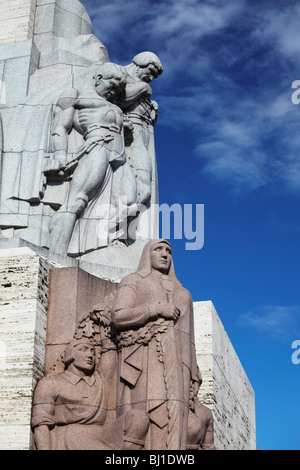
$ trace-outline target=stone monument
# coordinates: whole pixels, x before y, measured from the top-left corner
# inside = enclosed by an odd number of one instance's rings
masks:
[[[0,247],[7,248],[25,243],[33,245],[35,250],[50,259],[63,265],[80,266],[92,273],[118,279],[136,268],[143,245],[157,234],[157,216],[155,209],[158,203],[158,191],[153,129],[158,113],[158,104],[150,99],[152,92],[149,83],[163,72],[162,66],[156,54],[148,52],[137,54],[128,66],[122,67],[111,63],[105,46],[93,35],[92,24],[82,4],[77,0],[32,1],[30,10],[26,0],[15,1],[30,25],[26,40],[1,45],[2,82],[5,86],[6,100],[0,107],[1,141]],[[15,14],[16,10],[6,7],[7,13]]]
[[[152,240],[145,246],[137,271],[125,277],[113,292],[78,320],[73,337],[65,349],[61,363],[55,363],[56,371],[48,374],[38,384],[34,395],[32,424],[37,449],[56,450],[104,449],[109,450],[214,450],[213,423],[212,411],[199,402],[197,395],[202,380],[197,363],[194,335],[193,303],[189,292],[181,286],[175,275],[170,244],[164,240]],[[61,331],[61,325],[54,321],[52,334],[57,338]],[[65,333],[70,335],[70,329],[65,327]],[[64,371],[59,373],[63,363]]]
[[[152,98],[151,82],[162,74],[163,68],[159,58],[149,51],[139,53],[124,66],[111,62],[106,48],[93,33],[92,23],[83,5],[77,0],[0,0],[1,13],[0,54],[0,276],[0,367],[2,374],[0,384],[0,449],[172,450],[191,451],[203,449],[255,449],[255,416],[254,393],[217,315],[210,302],[193,302],[189,293],[177,280],[172,260],[172,249],[168,241],[158,239],[158,189],[154,137],[154,126],[158,117],[158,105]]]

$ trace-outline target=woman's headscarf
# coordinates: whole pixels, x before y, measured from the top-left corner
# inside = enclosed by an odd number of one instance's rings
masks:
[[[167,244],[172,250],[172,248],[169,242],[163,239],[155,239],[148,242],[145,246],[143,250],[138,268],[136,272],[137,273],[144,278],[150,275],[152,271],[150,254],[157,244],[163,243]],[[173,261],[172,257],[169,271],[167,275],[171,280],[180,284],[176,276]]]

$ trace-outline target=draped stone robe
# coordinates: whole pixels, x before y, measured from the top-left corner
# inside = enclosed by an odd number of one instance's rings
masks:
[[[137,272],[125,277],[120,284],[114,304],[113,321],[119,333],[117,339],[120,350],[120,380],[118,386],[118,398],[117,411],[120,416],[131,407],[145,410],[150,416],[150,428],[144,449],[156,449],[179,450],[186,449],[186,443],[192,381],[199,380],[194,338],[193,303],[191,295],[177,280],[172,263],[169,274],[151,273],[150,252],[160,240],[154,240],[145,246]],[[171,302],[181,311],[177,322],[160,318],[148,321],[151,311],[159,311],[159,303]],[[146,318],[141,327],[141,318]]]

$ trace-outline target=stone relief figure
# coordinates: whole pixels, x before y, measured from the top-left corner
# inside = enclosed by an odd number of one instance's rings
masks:
[[[170,244],[164,240],[151,240],[145,247],[137,271],[124,278],[116,288],[89,311],[81,314],[76,321],[74,336],[62,355],[49,370],[48,375],[39,382],[34,393],[32,424],[37,449],[59,449],[153,450],[214,450],[213,413],[198,400],[198,393],[202,380],[196,359],[193,318],[193,303],[190,294],[177,280],[172,259],[172,250]]]
[[[212,412],[209,408],[201,403],[197,397],[195,400],[195,410],[194,414],[190,412],[189,418],[188,437],[187,450],[215,450],[214,439],[213,417]]]
[[[50,251],[63,254],[68,253],[71,239],[76,222],[88,207],[89,214],[85,219],[100,219],[95,207],[114,172],[113,193],[116,213],[120,196],[126,194],[129,206],[134,205],[136,198],[136,184],[134,175],[129,165],[125,165],[126,161],[123,132],[123,115],[121,109],[114,104],[125,88],[126,80],[121,67],[112,63],[105,63],[97,69],[94,76],[95,82],[93,93],[74,89],[68,91],[57,101],[57,109],[52,134],[53,157],[48,163],[45,173],[50,177],[54,175],[65,177],[71,172],[72,176],[68,194],[65,201],[58,211],[53,215],[49,225],[50,237]],[[73,128],[84,137],[84,144],[72,161],[67,162],[68,142],[68,136]],[[116,227],[107,227],[113,239]],[[117,170],[122,166],[122,176],[118,177]],[[78,235],[79,240],[83,236],[82,231]],[[112,214],[107,214],[107,223]],[[88,225],[83,231],[89,232]]]
[[[7,56],[7,64],[15,66],[6,68],[7,72],[2,78],[6,86],[6,103],[0,103],[3,127],[3,142],[0,166],[0,239],[22,239],[38,247],[49,247],[49,236],[48,227],[50,218],[63,202],[68,184],[55,182],[49,185],[44,173],[44,161],[48,158],[51,151],[50,144],[50,133],[54,107],[62,91],[73,87],[80,87],[80,81],[87,82],[86,76],[90,69],[110,60],[107,49],[93,33],[93,24],[80,0],[52,0],[48,2],[34,2],[33,16],[36,8],[36,20],[32,26],[32,35],[31,56],[27,66],[19,64],[19,53],[14,57]],[[70,136],[69,143],[73,153],[76,141],[82,142],[82,137],[73,132]],[[47,17],[48,26],[45,30],[43,17]]]
[[[105,391],[101,377],[95,369],[95,349],[91,342],[84,338],[80,340],[74,340],[67,346],[64,357],[65,371],[61,374],[46,377],[39,382],[35,391],[32,416],[32,427],[34,431],[34,437],[37,450],[62,450],[85,449],[96,449],[115,448],[109,442],[104,440],[102,433],[102,428],[105,422],[107,409]]]
[[[93,24],[80,0],[52,0],[48,2],[38,2],[36,20],[33,26],[34,41],[28,45],[28,63],[22,65],[22,81],[13,71],[19,69],[19,56],[4,58],[3,80],[6,85],[6,103],[1,103],[1,119],[3,130],[0,159],[0,240],[5,247],[22,243],[34,245],[36,251],[42,252],[55,262],[73,265],[74,261],[66,257],[77,258],[79,264],[93,272],[106,271],[107,260],[114,251],[122,251],[118,267],[129,272],[136,268],[136,262],[146,241],[156,236],[158,221],[156,209],[158,202],[158,190],[153,129],[157,116],[157,104],[150,100],[151,90],[149,83],[163,72],[158,58],[150,52],[139,53],[128,66],[120,67],[117,73],[125,75],[126,89],[121,79],[120,89],[106,98],[99,95],[92,79],[95,69],[110,62],[108,50],[93,33]],[[101,99],[114,110],[117,117],[103,121],[99,115]],[[87,161],[97,160],[97,169],[86,178]],[[82,168],[82,189],[81,202],[74,197]],[[100,122],[111,128],[95,130],[84,137],[89,127]],[[96,135],[105,139],[92,148],[92,141]],[[42,19],[46,10],[49,21],[46,29]],[[126,230],[130,222],[133,236]],[[122,149],[126,139],[126,157]],[[95,153],[102,153],[102,158],[96,159]],[[108,159],[107,172],[102,176]],[[123,96],[118,96],[123,86]],[[116,108],[122,108],[124,116]],[[127,250],[129,243],[135,245]],[[112,243],[120,247],[111,247]]]
[[[198,397],[199,389],[202,383],[202,378],[199,370],[197,381],[192,381],[191,388],[191,399],[188,424],[187,445],[187,450],[215,450],[214,439],[214,428],[212,411],[206,406],[201,403]]]
[[[139,53],[128,66],[122,67],[110,62],[107,53],[101,58],[95,53],[95,64],[91,59],[92,51],[97,51],[98,43],[89,41],[81,47],[89,58],[85,67],[81,66],[72,79],[65,73],[60,79],[63,93],[59,95],[55,73],[48,75],[38,69],[33,75],[31,93],[22,105],[4,110],[3,140],[1,166],[0,228],[6,238],[19,237],[39,247],[49,248],[51,252],[64,256],[81,257],[86,255],[94,262],[89,253],[121,240],[123,246],[135,242],[135,237],[128,237],[128,225],[134,218],[137,228],[140,222],[139,214],[158,203],[158,191],[153,126],[157,118],[157,103],[150,100],[152,91],[149,83],[163,72],[158,56],[150,52]],[[154,236],[157,222],[154,215],[152,220],[146,238]],[[108,83],[110,79],[102,77],[101,73],[108,77],[115,74],[116,83]],[[104,82],[108,88],[118,86],[116,90],[103,91]],[[147,230],[149,221],[140,223]],[[132,224],[133,235],[139,230]],[[88,171],[92,165],[95,171]],[[103,155],[97,159],[96,154]]]
[[[108,415],[109,405],[109,395],[113,394],[113,390],[106,383],[100,372],[95,367],[96,361],[95,344],[82,335],[81,339],[75,338],[69,343],[65,351],[64,358],[65,371],[59,374],[46,376],[38,382],[34,395],[31,425],[34,433],[35,446],[37,450],[140,450],[144,445],[144,440],[149,424],[149,420],[146,414],[138,410],[130,410],[118,420],[111,420]],[[139,427],[135,426],[138,421]]]
[[[131,136],[127,136],[127,149],[126,147],[128,162],[133,168],[137,177],[137,181],[138,201],[140,205],[148,206],[153,191],[151,187],[156,168],[153,137],[153,128],[158,116],[158,106],[156,102],[150,99],[152,94],[152,90],[149,83],[162,74],[163,68],[159,59],[154,53],[146,51],[139,54],[134,57],[131,64],[125,66],[127,77],[127,83],[124,97],[119,105],[123,110],[126,118],[132,123],[133,127]]]
[[[176,277],[172,259],[172,250],[170,244],[164,240],[151,240],[144,248],[137,271],[123,278],[117,291],[112,314],[112,322],[117,332],[116,340],[119,350],[119,375],[117,407],[117,416],[121,416],[131,409],[143,410],[148,414],[150,421],[149,431],[146,438],[145,449],[182,450],[194,444],[195,435],[199,442],[200,421],[194,418],[194,395],[190,393],[192,385],[200,382],[195,349],[193,315],[193,302],[190,294],[179,282]],[[195,428],[195,421],[199,424],[197,432],[191,431],[188,439],[189,426]]]

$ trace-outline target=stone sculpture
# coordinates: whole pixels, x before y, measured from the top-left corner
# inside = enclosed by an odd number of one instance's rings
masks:
[[[190,411],[193,401],[191,394],[191,387],[194,382],[199,382],[199,373],[196,360],[193,320],[193,302],[190,294],[177,280],[172,260],[171,246],[165,240],[153,240],[145,246],[137,272],[123,278],[117,292],[114,304],[112,321],[118,333],[117,340],[120,349],[119,356],[120,366],[119,373],[117,413],[120,417],[127,409],[136,408],[145,410],[150,418],[150,428],[148,445],[150,449],[181,450],[187,448],[188,427]]]
[[[131,410],[119,419],[110,424],[108,418],[108,406],[110,389],[106,385],[100,373],[95,368],[95,347],[91,341],[84,337],[80,339],[75,339],[70,342],[65,351],[64,358],[65,371],[59,374],[47,376],[39,382],[35,390],[32,415],[32,423],[35,445],[37,450],[140,450],[143,443],[142,439],[148,427],[148,417],[139,411]],[[140,426],[144,419],[144,429]],[[138,421],[139,427],[135,426]]]
[[[126,162],[123,134],[123,115],[120,109],[115,104],[126,85],[126,78],[120,66],[110,63],[104,63],[96,72],[94,76],[95,82],[95,91],[70,89],[57,101],[57,111],[52,133],[53,157],[48,163],[49,167],[44,173],[64,177],[69,174],[73,174],[68,194],[64,203],[52,217],[49,228],[50,234],[50,251],[59,252],[63,254],[68,253],[68,248],[76,221],[82,214],[89,204],[89,214],[87,218],[95,219],[96,206],[110,178],[116,180],[113,185],[112,195],[115,203],[114,211],[119,214],[118,204],[122,196],[127,195],[126,199],[129,206],[134,206],[133,213],[136,213],[136,182],[131,168]],[[73,160],[67,162],[68,144],[68,135],[74,127],[83,137],[85,142]],[[107,227],[107,237],[111,236],[111,241],[118,237],[115,233],[118,227]],[[116,218],[116,225],[121,226],[121,221]],[[108,223],[113,215],[108,214]],[[118,171],[122,173],[121,177],[117,176]]]
[[[61,92],[80,85],[90,67],[94,67],[110,60],[106,48],[94,35],[91,21],[83,5],[77,0],[50,0],[32,5],[32,39],[4,45],[4,61],[2,65],[14,64],[12,68],[6,67],[7,72],[3,78],[6,88],[6,102],[0,104],[3,131],[2,152],[0,164],[1,169],[0,192],[0,240],[8,245],[14,245],[22,239],[38,247],[49,247],[49,221],[52,215],[64,202],[69,183],[49,183],[44,173],[45,163],[50,154],[51,129],[54,107]],[[70,159],[79,139],[75,131],[69,135]]]
[[[202,382],[201,374],[199,372],[199,381],[192,381],[191,394],[191,401],[189,413],[188,433],[187,442],[187,450],[215,450],[214,439],[214,427],[212,411],[206,406],[201,403],[198,397],[199,389]]]
[[[107,448],[109,444],[102,440],[101,430],[106,418],[107,400],[101,378],[98,372],[94,370],[95,366],[95,349],[86,339],[73,341],[66,347],[64,362],[66,369],[63,373],[42,379],[38,384],[35,393],[33,407],[32,426],[34,430],[35,443],[38,450],[58,450],[77,449],[81,444],[83,448],[92,449]]]
[[[26,72],[26,85],[10,76],[7,81],[14,80],[14,86],[7,86],[7,104],[1,105],[1,120],[3,136],[0,143],[1,171],[0,196],[0,242],[6,246],[12,245],[24,240],[36,246],[37,251],[48,248],[47,257],[70,266],[75,258],[93,272],[100,266],[107,266],[111,255],[111,245],[120,245],[124,250],[120,263],[124,274],[136,268],[136,262],[146,241],[154,237],[158,216],[151,213],[151,208],[158,204],[158,194],[153,126],[157,118],[157,104],[149,99],[152,93],[149,83],[163,72],[158,56],[149,52],[138,54],[128,66],[122,67],[111,63],[106,48],[92,33],[92,22],[79,0],[54,0],[46,5],[38,5],[33,40],[25,44],[26,54],[30,55],[30,67]],[[100,76],[104,69],[117,71],[119,88],[103,96],[102,85],[106,79]],[[44,31],[42,17],[51,14],[53,31]],[[125,248],[136,243],[130,258]],[[89,168],[97,162],[96,171],[90,173]],[[150,219],[141,216],[144,211]]]
[[[151,100],[152,90],[149,83],[159,76],[163,71],[162,65],[158,57],[151,52],[142,52],[133,58],[132,63],[126,66],[127,79],[126,92],[123,100],[120,105],[124,112],[126,118],[132,123],[133,127],[131,137],[127,137],[127,158],[137,177],[137,188],[138,204],[148,206],[151,198],[151,191],[152,177],[155,167],[155,163],[153,160],[153,128],[158,116],[158,106],[156,102]]]
[[[172,248],[167,241],[158,239],[148,242],[143,251],[137,271],[125,277],[114,292],[79,319],[74,337],[66,351],[64,361],[66,371],[42,379],[36,388],[34,402],[32,424],[35,434],[38,448],[44,447],[44,441],[49,447],[49,429],[55,427],[60,436],[61,448],[95,448],[129,450],[214,450],[213,423],[211,411],[200,403],[197,396],[202,380],[196,359],[193,318],[193,302],[190,294],[177,280],[172,259]],[[80,377],[88,381],[93,380],[93,403],[85,402],[85,396],[77,386],[70,391],[70,373]],[[74,351],[78,352],[83,345],[84,367],[76,360],[70,365],[68,357],[78,358]],[[59,406],[63,400],[69,402],[70,409],[65,410]],[[85,439],[78,443],[80,433],[85,434]],[[89,407],[92,403],[94,413]],[[52,443],[51,450],[57,445]]]

